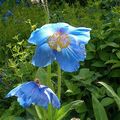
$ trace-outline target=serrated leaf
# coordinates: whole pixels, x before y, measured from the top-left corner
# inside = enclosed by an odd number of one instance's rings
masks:
[[[107,115],[103,106],[102,105],[92,93],[92,99],[93,109],[95,117],[96,120],[108,120]],[[101,116],[101,114],[102,114],[102,115]]]
[[[72,102],[71,102],[66,105],[62,106],[57,112],[56,110],[56,115],[55,120],[63,120],[63,119],[66,115],[66,114],[77,106],[84,103],[83,102],[82,100],[77,100]]]
[[[115,93],[112,87],[103,82],[97,82],[100,84],[104,86],[108,92],[110,92],[117,104],[119,109],[120,109],[120,100],[119,96]]]

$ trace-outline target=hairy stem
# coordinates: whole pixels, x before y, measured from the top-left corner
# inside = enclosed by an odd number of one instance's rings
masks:
[[[59,100],[61,96],[61,70],[59,64],[58,65],[58,96]]]

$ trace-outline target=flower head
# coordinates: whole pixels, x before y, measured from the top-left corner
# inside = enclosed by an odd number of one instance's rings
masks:
[[[22,106],[25,108],[31,106],[29,105],[33,104],[44,107],[45,108],[47,108],[50,103],[54,106],[52,107],[59,108],[60,108],[60,102],[56,95],[55,94],[51,89],[44,85],[41,85],[35,82],[31,81],[30,82],[24,83],[18,86],[9,92],[6,97],[16,96],[17,98],[17,100],[20,104]]]
[[[70,25],[66,23],[55,23],[51,24],[47,24],[41,27],[32,32],[30,37],[28,41],[30,43],[37,45],[35,55],[34,55],[32,60],[32,64],[39,67],[44,67],[50,64],[55,60],[59,63],[62,70],[69,72],[77,71],[80,65],[79,64],[80,61],[84,61],[84,60],[86,57],[85,44],[87,44],[90,38],[90,28],[80,27],[77,28]]]

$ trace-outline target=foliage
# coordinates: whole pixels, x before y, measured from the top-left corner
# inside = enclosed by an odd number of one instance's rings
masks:
[[[75,26],[84,26],[92,28],[91,39],[88,45],[86,46],[87,50],[87,57],[84,63],[81,62],[81,67],[79,71],[71,74],[62,72],[62,97],[61,101],[63,105],[61,109],[58,112],[58,117],[62,117],[63,120],[69,120],[73,117],[77,117],[83,120],[108,120],[118,120],[120,115],[119,109],[120,107],[120,89],[119,85],[120,69],[120,27],[120,6],[119,0],[115,2],[114,0],[101,0],[96,1],[88,0],[84,7],[79,4],[79,2],[75,2],[71,4],[64,2],[53,4],[51,0],[49,7],[50,9],[50,18],[51,22],[63,21]],[[5,114],[16,120],[16,117],[23,117],[18,119],[26,119],[26,112],[22,108],[18,108],[17,103],[12,98],[9,102],[5,100],[7,99],[3,99],[8,91],[19,83],[32,79],[36,76],[40,78],[44,82],[45,82],[47,71],[46,73],[46,69],[40,69],[37,71],[30,63],[33,52],[34,47],[30,47],[27,41],[29,35],[31,31],[30,23],[38,27],[44,24],[45,22],[44,20],[45,16],[41,6],[34,6],[28,7],[22,5],[14,6],[13,11],[14,16],[10,17],[7,22],[0,21],[0,33],[2,33],[0,36],[0,59],[1,57],[0,66],[0,74],[2,77],[2,81],[0,85],[0,100],[1,104],[0,107],[0,111],[6,112],[3,114],[0,112],[1,119],[6,120],[6,118],[3,118]],[[57,74],[56,71],[56,63],[51,67],[53,67],[52,81],[55,86],[56,83]],[[70,105],[76,100],[83,100],[82,104],[76,105]],[[1,10],[2,14],[0,16],[9,8],[5,3]],[[27,110],[27,115],[31,117],[31,113],[30,110]],[[17,113],[13,115],[14,111],[19,110]],[[35,76],[35,71],[39,72]],[[71,110],[68,112],[68,108]],[[102,114],[104,116],[99,116]]]

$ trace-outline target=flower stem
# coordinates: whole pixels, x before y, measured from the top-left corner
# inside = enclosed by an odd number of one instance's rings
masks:
[[[39,110],[38,106],[35,106],[35,109],[39,118],[39,120],[43,119],[42,118],[42,117]]]
[[[49,24],[50,18],[48,5],[48,1],[46,0],[44,0],[43,6],[44,6],[45,15],[46,19],[45,18],[47,24],[48,22]]]
[[[47,85],[52,89],[53,88],[51,80],[51,65],[47,66],[47,72],[48,76],[47,77]]]
[[[59,100],[61,96],[61,70],[59,64],[58,65],[58,96]]]

